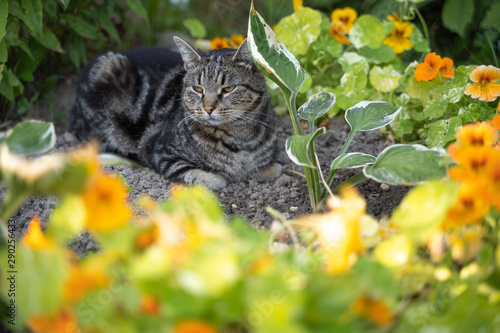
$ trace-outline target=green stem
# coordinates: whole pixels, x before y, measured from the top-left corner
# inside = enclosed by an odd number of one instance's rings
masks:
[[[347,184],[349,184],[349,188],[350,187],[354,186],[366,180],[368,178],[361,172],[351,177],[337,186],[334,190],[333,188],[333,193],[339,193],[339,190],[344,186]]]
[[[430,40],[430,38],[426,22],[425,21],[425,20],[418,9],[417,6],[414,5],[413,8],[419,19],[422,25],[424,32],[425,37],[428,43]]]
[[[338,156],[341,156],[345,154],[356,133],[358,131],[352,130],[351,131],[343,146],[341,151]],[[335,175],[338,170],[334,169],[335,170],[331,170],[327,179],[327,182],[328,186],[331,186],[331,184]]]

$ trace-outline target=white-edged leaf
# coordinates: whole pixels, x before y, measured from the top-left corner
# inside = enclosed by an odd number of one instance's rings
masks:
[[[247,36],[249,49],[255,61],[272,80],[282,87],[287,89],[294,94],[298,93],[305,79],[305,70],[301,67],[299,62],[283,43],[277,40],[272,28],[267,24],[257,11],[253,7],[253,2],[250,12],[248,32]]]
[[[379,101],[362,101],[347,110],[345,114],[345,118],[353,131],[367,131],[377,129],[387,125],[393,121],[402,108],[394,106],[388,103]]]
[[[442,179],[446,174],[446,167],[440,163],[443,155],[441,151],[436,149],[430,149],[421,145],[411,145],[397,144],[384,149],[377,158],[374,164],[370,166],[365,166],[363,171],[366,177],[371,178],[379,182],[397,185],[406,185],[415,184],[430,180]]]
[[[333,160],[331,165],[330,170],[334,170],[350,168],[355,168],[365,166],[365,165],[374,163],[376,159],[374,156],[368,154],[360,153],[348,153],[337,157]]]
[[[45,153],[54,147],[56,140],[56,136],[53,124],[47,122],[32,120],[28,120],[16,125],[7,135],[5,142],[12,153],[20,155],[36,155]]]
[[[320,127],[314,132],[307,135],[294,135],[289,137],[286,141],[286,150],[287,154],[292,161],[296,164],[302,166],[306,166],[312,168],[314,168],[309,152],[310,146],[318,136],[325,133],[326,129],[324,127]]]
[[[334,105],[336,100],[336,96],[332,93],[323,91],[311,96],[303,105],[299,107],[298,111],[298,115],[303,119],[308,120],[312,124],[317,119],[323,115],[331,109]]]

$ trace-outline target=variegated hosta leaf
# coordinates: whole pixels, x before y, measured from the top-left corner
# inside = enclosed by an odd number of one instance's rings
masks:
[[[445,166],[441,164],[442,155],[440,151],[435,149],[430,149],[421,145],[411,145],[398,144],[389,147],[383,150],[377,158],[374,164],[370,166],[365,166],[363,171],[365,176],[384,183],[399,185],[404,185],[415,184],[430,180],[442,179],[446,174],[446,170]]]
[[[335,170],[349,168],[355,168],[364,166],[368,164],[374,163],[376,159],[374,156],[368,154],[360,153],[348,153],[337,157],[333,161],[331,165],[330,170]]]
[[[310,97],[303,105],[299,107],[298,112],[299,116],[303,119],[308,120],[311,125],[315,122],[314,121],[323,115],[327,112],[334,106],[336,99],[335,94],[328,92],[324,92],[322,91]]]
[[[367,131],[377,129],[387,125],[393,121],[401,109],[385,102],[375,101],[362,101],[347,110],[344,117],[351,127],[352,131]]]
[[[295,164],[312,168],[314,168],[314,164],[312,163],[309,151],[310,146],[318,136],[325,133],[327,131],[323,126],[314,132],[307,135],[294,135],[287,138],[286,145],[286,151],[289,157]]]
[[[254,9],[252,4],[249,21],[248,34],[248,46],[253,58],[257,64],[263,71],[267,75],[281,87],[285,88],[294,94],[298,93],[305,79],[305,71],[297,60],[284,44],[277,40],[272,28],[267,25],[265,21],[258,12]]]
[[[19,155],[37,155],[45,153],[54,147],[56,140],[56,136],[53,124],[47,122],[32,120],[28,120],[18,124],[4,135],[4,138],[0,141],[4,141],[10,152]]]

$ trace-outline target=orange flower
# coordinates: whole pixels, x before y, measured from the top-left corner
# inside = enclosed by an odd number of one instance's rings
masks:
[[[387,16],[387,18],[390,22],[391,21],[395,23],[398,22],[402,22],[402,21],[398,14],[394,12],[393,14],[392,12],[392,15]]]
[[[63,289],[65,298],[70,301],[78,301],[90,290],[102,288],[106,287],[109,283],[109,277],[105,274],[104,274],[99,262],[92,262],[79,266],[77,263],[71,266],[69,274],[69,278],[64,285]]]
[[[218,49],[227,48],[231,48],[231,46],[227,40],[223,38],[217,37],[216,37],[212,39],[211,44],[211,49]]]
[[[155,316],[159,315],[160,311],[160,304],[157,298],[150,294],[146,294],[141,297],[140,307],[142,313],[150,315]]]
[[[413,49],[413,43],[409,38],[412,34],[413,30],[411,26],[408,22],[401,22],[395,21],[395,28],[391,31],[391,35],[385,38],[382,42],[387,45],[391,47],[396,54],[400,54],[407,50]]]
[[[457,131],[456,136],[458,142],[464,145],[493,146],[497,142],[498,138],[498,131],[491,125],[485,122],[480,122],[475,124],[469,124],[465,125]]]
[[[296,11],[302,8],[303,8],[303,0],[293,0],[293,7],[294,11]]]
[[[454,63],[452,59],[447,57],[445,57],[442,59],[442,63],[440,69],[439,69],[441,77],[443,77],[447,79],[452,79],[450,78],[454,77],[455,71],[455,69],[452,69]]]
[[[22,244],[35,250],[41,250],[49,248],[52,248],[54,244],[53,241],[46,237],[43,233],[41,229],[40,221],[40,217],[38,215],[34,215],[30,222],[28,229],[26,233],[21,240]]]
[[[368,296],[364,295],[356,300],[353,305],[352,310],[357,316],[368,319],[378,326],[383,326],[393,321],[394,316],[392,312],[389,308],[383,301],[374,299]]]
[[[185,320],[176,324],[174,328],[173,333],[216,333],[219,331],[212,325],[204,321],[196,320]]]
[[[108,175],[103,173],[99,173],[92,179],[81,195],[83,201],[86,209],[86,225],[88,230],[98,232],[106,232],[121,227],[127,223],[131,216],[131,211],[126,202],[127,198],[127,190],[123,183],[116,177]]]
[[[469,184],[463,183],[459,190],[459,196],[457,201],[449,210],[443,226],[446,228],[462,226],[468,224],[477,223],[492,207],[477,194],[482,192],[482,187],[474,184]]]
[[[245,39],[245,37],[243,35],[239,34],[233,34],[232,36],[231,34],[230,41],[237,47],[238,47],[242,44]]]
[[[486,66],[482,65],[472,71],[470,78],[474,83],[466,88],[465,94],[478,99],[482,101],[489,102],[494,101],[500,94],[500,84],[493,83],[500,80],[500,69],[490,65]]]
[[[151,229],[140,232],[135,238],[135,243],[138,249],[144,249],[150,246],[155,243],[158,239],[159,235],[159,231],[158,227],[155,223],[151,228]]]
[[[442,61],[441,57],[434,52],[427,54],[425,58],[423,63],[419,63],[414,73],[415,77],[417,81],[429,81],[435,78],[438,74],[442,65]]]
[[[63,309],[54,315],[30,316],[28,319],[28,325],[31,331],[35,333],[56,333],[79,332],[78,325],[74,316],[70,309]]]
[[[481,191],[479,194],[483,199],[493,205],[500,211],[500,152],[499,148],[491,148],[492,154],[491,162],[487,165],[485,173],[485,177],[488,181],[485,191]]]
[[[343,44],[349,45],[350,43],[346,36],[347,31],[345,25],[341,22],[337,21],[333,21],[329,29],[330,33],[331,36],[340,43]]]
[[[452,179],[463,182],[486,182],[485,173],[486,168],[493,158],[492,153],[492,148],[485,146],[461,146],[457,144],[453,144],[448,147],[448,152],[450,156],[454,161],[458,162],[458,166],[453,167],[449,171],[449,175]]]
[[[497,130],[500,130],[500,114],[496,114],[493,118],[491,122],[492,126]],[[500,107],[500,101],[499,103],[499,109]]]
[[[342,22],[345,27],[345,31],[348,33],[354,25],[354,23],[358,16],[357,11],[350,7],[346,7],[342,9],[335,9],[331,14],[331,21],[334,22]]]

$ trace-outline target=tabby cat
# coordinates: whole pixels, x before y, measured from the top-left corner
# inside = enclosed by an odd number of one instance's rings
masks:
[[[244,180],[252,175],[259,181],[273,180],[281,174],[281,165],[275,162],[277,153],[276,140],[276,119],[263,76],[253,62],[245,41],[238,50],[228,49],[204,51],[194,48],[178,37],[173,37],[180,53],[164,49],[141,49],[118,53],[109,52],[93,59],[81,72],[78,83],[76,103],[72,111],[70,122],[70,131],[83,141],[96,137],[101,142],[101,149],[134,159],[171,180],[189,184],[202,184],[212,189],[222,189],[227,183]]]

